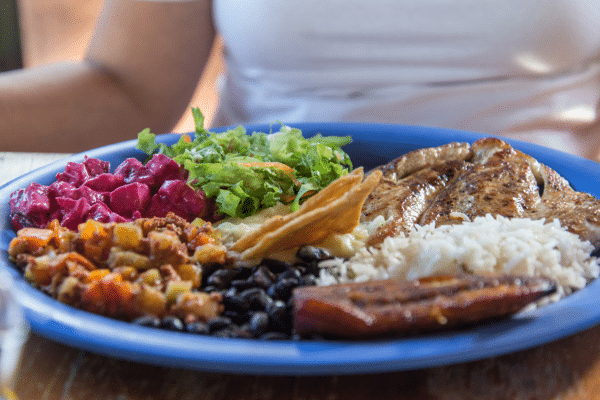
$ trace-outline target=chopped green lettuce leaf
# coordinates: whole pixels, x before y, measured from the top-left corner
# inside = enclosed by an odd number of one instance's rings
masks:
[[[156,136],[146,129],[138,134],[137,148],[150,155],[157,153],[165,154],[183,166],[189,173],[188,183],[194,187],[202,188],[207,196],[215,198],[220,213],[237,218],[243,218],[281,202],[291,205],[292,210],[297,209],[302,202],[312,195],[352,169],[352,161],[340,147],[351,142],[351,137],[324,136],[318,135],[305,139],[300,130],[282,125],[279,132],[273,133],[255,132],[248,134],[243,126],[218,133],[204,129],[204,117],[197,107],[191,111],[195,121],[195,134],[193,140],[183,135],[172,147],[156,142]]]
[[[151,133],[149,128],[142,130],[138,135],[138,139],[137,143],[135,147],[140,150],[147,154],[152,154],[160,147],[156,143],[155,138],[155,134]]]

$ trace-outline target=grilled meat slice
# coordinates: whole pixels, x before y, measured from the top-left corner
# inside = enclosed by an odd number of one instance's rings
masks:
[[[567,181],[555,171],[546,166],[542,166],[540,170],[544,184],[540,203],[526,215],[533,219],[539,219],[544,218],[550,221],[558,218],[562,226],[566,227],[569,231],[578,235],[581,239],[590,241],[596,249],[600,249],[600,200],[591,195],[573,190]]]
[[[369,221],[382,214],[389,222],[377,230],[375,234],[370,237],[369,244],[374,245],[381,243],[387,236],[395,236],[401,232],[408,233],[424,211],[436,197],[439,192],[450,182],[454,180],[455,176],[459,176],[467,166],[464,161],[447,161],[434,165],[430,168],[420,170],[409,175],[397,183],[389,178],[384,178],[376,188],[370,194],[362,210],[363,220]]]
[[[369,240],[369,245],[377,245],[387,237],[410,231],[415,224],[424,225],[434,222],[438,225],[460,223],[465,219],[470,219],[487,214],[536,219],[559,220],[564,227],[600,249],[600,200],[590,195],[573,190],[567,181],[555,171],[497,138],[484,138],[475,142],[470,146],[460,143],[411,152],[381,167],[387,177],[384,184],[374,190],[365,203],[363,209],[363,221],[371,221],[382,214],[387,222],[374,233]],[[461,168],[447,169],[454,163],[459,163]]]
[[[539,277],[493,276],[466,275],[462,276],[439,276],[410,281],[388,280],[301,288],[294,290],[294,329],[299,335],[318,334],[358,338],[405,335],[413,333],[458,327],[494,318],[506,317],[517,312],[527,305],[555,292],[556,284],[551,280]]]
[[[394,181],[398,181],[413,173],[441,162],[453,160],[458,161],[463,161],[473,156],[468,143],[463,143],[453,142],[442,146],[419,149],[408,153],[382,166],[378,167],[383,173],[383,177]]]
[[[494,147],[482,148],[474,144],[473,148],[475,156],[473,161],[463,173],[456,177],[452,183],[444,188],[421,216],[418,223],[424,225],[434,222],[438,225],[459,223],[463,220],[455,215],[463,215],[470,219],[488,214],[499,214],[509,218],[518,217],[525,217],[540,201],[540,195],[537,180],[530,167],[529,157],[511,148]]]

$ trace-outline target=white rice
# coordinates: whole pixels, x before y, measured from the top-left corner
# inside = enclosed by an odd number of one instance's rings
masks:
[[[338,258],[320,263],[322,268],[318,284],[325,285],[343,282],[393,278],[408,280],[436,274],[484,273],[490,272],[532,276],[544,276],[555,280],[559,287],[557,299],[584,287],[590,280],[598,277],[600,269],[597,258],[590,256],[594,248],[592,244],[567,231],[557,220],[552,221],[497,217],[489,215],[459,224],[436,227],[432,225],[418,226],[407,235],[386,238],[380,248],[362,248],[349,259]]]

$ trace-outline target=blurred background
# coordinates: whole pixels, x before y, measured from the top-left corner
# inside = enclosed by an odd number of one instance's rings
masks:
[[[19,24],[21,31],[21,48],[23,55],[23,66],[27,68],[46,63],[68,60],[76,60],[82,58],[92,36],[96,21],[102,7],[103,0],[16,0],[19,14]],[[196,90],[190,106],[200,107],[206,118],[206,126],[210,125],[214,116],[217,98],[215,86],[215,82],[221,70],[221,46],[218,42],[214,48],[211,60]],[[194,125],[189,106],[187,111],[176,127],[175,132],[186,132],[193,131]]]

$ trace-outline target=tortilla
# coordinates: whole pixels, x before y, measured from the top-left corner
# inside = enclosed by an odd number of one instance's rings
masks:
[[[357,168],[349,174],[339,178],[304,203],[298,211],[284,216],[276,216],[269,219],[256,230],[242,237],[232,246],[232,250],[240,252],[242,259],[252,259],[261,257],[274,250],[285,250],[304,245],[318,243],[333,233],[343,234],[352,232],[359,222],[362,206],[367,197],[379,182],[382,175],[381,171],[376,170],[371,173],[363,180],[364,174],[362,168]]]

